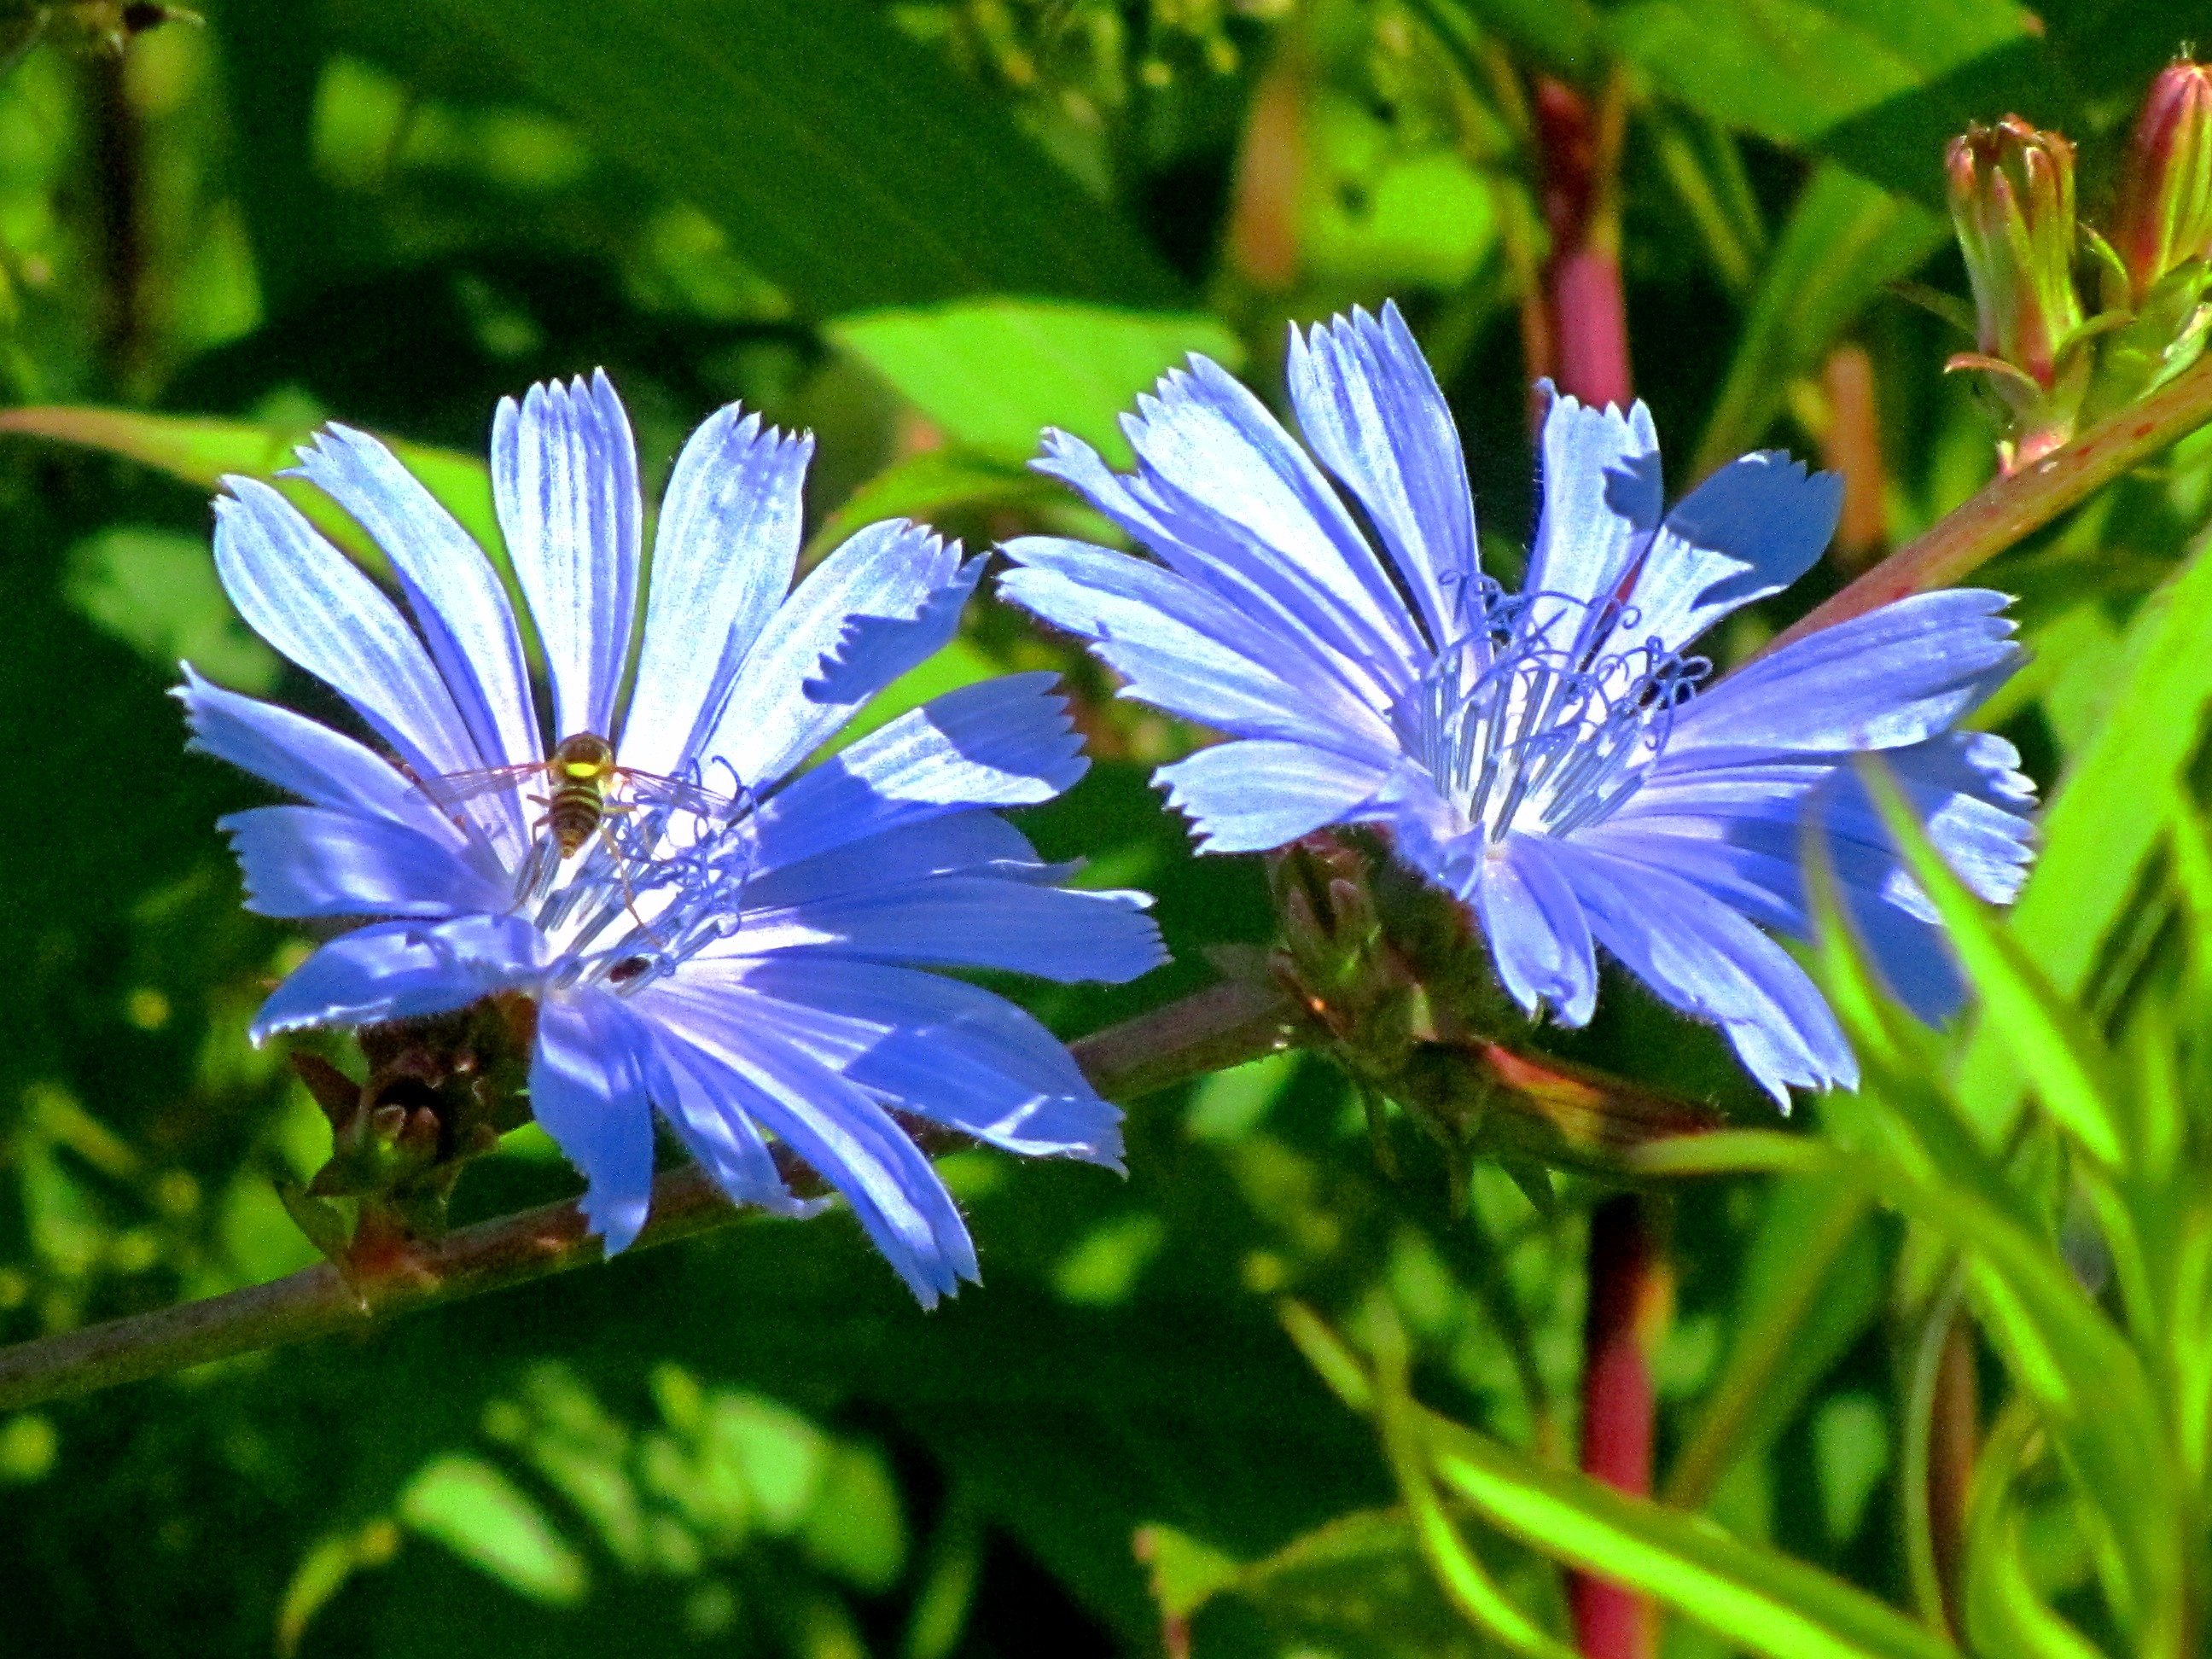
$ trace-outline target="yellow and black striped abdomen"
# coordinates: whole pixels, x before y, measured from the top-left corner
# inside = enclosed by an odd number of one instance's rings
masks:
[[[596,832],[604,817],[603,785],[596,780],[587,782],[572,782],[564,780],[556,784],[549,800],[544,821],[563,858],[571,856]]]
[[[606,791],[614,772],[613,746],[597,734],[586,732],[566,737],[556,747],[548,764],[551,784],[544,823],[563,858],[573,855],[598,830],[605,815]]]

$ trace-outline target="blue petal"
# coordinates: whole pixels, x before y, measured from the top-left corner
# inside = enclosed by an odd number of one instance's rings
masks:
[[[1512,834],[1486,859],[1474,896],[1480,924],[1503,987],[1531,1015],[1547,1003],[1565,1025],[1586,1025],[1595,1006],[1597,973],[1589,921],[1570,884],[1553,863],[1545,841]]]
[[[512,916],[473,915],[434,922],[401,921],[362,927],[323,945],[283,981],[263,1005],[248,1032],[258,1045],[272,1034],[307,1026],[354,1026],[452,1011],[497,990],[529,988],[543,964],[544,942],[534,928]]]
[[[602,1237],[607,1255],[617,1254],[635,1240],[647,1220],[652,1197],[653,1153],[653,1114],[647,1081],[652,1042],[641,1024],[617,999],[601,991],[585,988],[545,997],[540,1001],[529,1086],[533,1116],[586,1180],[580,1206],[592,1231]]]
[[[1461,441],[1439,386],[1394,302],[1387,302],[1378,320],[1359,308],[1304,335],[1292,327],[1287,370],[1288,388],[1303,435],[1322,461],[1352,491],[1381,534],[1425,621],[1431,643],[1448,643],[1470,631],[1465,609],[1480,568],[1474,507]]]
[[[247,910],[279,917],[434,916],[505,908],[507,891],[465,865],[449,845],[387,820],[324,807],[283,805],[252,809],[222,817],[217,827],[230,836],[244,879]]]
[[[1905,871],[1882,821],[1852,770],[1830,763],[1774,763],[1698,769],[1649,787],[1616,817],[1576,837],[1577,842],[1662,866],[1765,926],[1803,935],[1809,927],[1802,860],[1802,825],[1817,812],[1845,906],[1887,984],[1917,1015],[1933,1023],[1955,1012],[1964,991],[1931,905]],[[2001,903],[2015,896],[2032,856],[2031,787],[2013,768],[2019,757],[2009,744],[1986,733],[1952,733],[1885,754],[1884,760],[1946,859],[1982,896]]]
[[[1171,533],[1170,539],[1203,555],[1214,573],[1267,596],[1306,632],[1382,677],[1382,684],[1401,690],[1419,673],[1427,649],[1386,568],[1325,476],[1255,396],[1216,363],[1194,355],[1187,371],[1170,372],[1121,423],[1142,469],[1133,490]],[[1175,563],[1177,548],[1164,544],[1154,550]]]
[[[627,416],[603,371],[591,379],[532,386],[520,405],[503,398],[495,413],[490,455],[495,505],[519,584],[532,611],[552,682],[556,732],[562,738],[584,732],[612,736],[617,698],[628,655],[639,578],[641,501],[635,453]]]
[[[813,449],[811,436],[783,434],[732,404],[711,416],[688,441],[669,478],[656,531],[642,649],[620,744],[623,763],[652,773],[677,774],[713,731],[739,666],[790,586],[799,549],[803,481]]]
[[[1148,971],[1164,959],[1157,926],[1144,912],[1149,896],[1130,891],[1075,890],[976,876],[945,876],[891,889],[747,914],[745,927],[731,940],[731,952],[758,957],[791,949],[892,963],[996,969],[1065,981],[1125,981]]]
[[[1056,1038],[1013,1004],[971,985],[903,968],[863,963],[770,959],[743,965],[742,982],[730,992],[753,1003],[748,1025],[778,1031],[878,1097],[1009,1152],[1032,1156],[1068,1156],[1120,1169],[1120,1111],[1097,1096]]]
[[[1239,635],[1261,643],[1257,657],[1285,678],[1305,683],[1326,679],[1330,700],[1347,696],[1355,708],[1384,708],[1394,705],[1410,678],[1413,623],[1407,618],[1407,650],[1376,653],[1337,623],[1332,605],[1316,601],[1302,576],[1281,570],[1279,557],[1253,544],[1248,532],[1181,502],[1152,478],[1115,476],[1090,446],[1061,432],[1048,429],[1036,470],[1064,481],[1153,553],[1179,581],[1182,609],[1196,614],[1202,631],[1215,615],[1238,618]],[[1085,550],[1098,556],[1102,550],[1080,544],[1034,537],[1015,545]],[[1001,590],[1010,597],[1030,581],[1025,578]]]
[[[1525,593],[1586,605],[1608,599],[1620,585],[1660,520],[1663,489],[1657,441],[1649,411],[1639,400],[1625,414],[1614,406],[1598,410],[1553,391],[1547,380],[1540,386],[1551,398],[1539,443],[1541,507],[1522,586]],[[1574,605],[1540,601],[1531,605],[1529,626],[1542,629],[1563,615],[1579,625]]]
[[[960,1279],[980,1279],[975,1251],[958,1212],[933,1167],[884,1110],[862,1090],[773,1030],[748,1030],[737,1022],[730,1000],[680,977],[658,983],[644,997],[665,1030],[690,1045],[683,1062],[708,1086],[759,1121],[848,1199],[866,1232],[925,1308],[957,1290]]]
[[[988,811],[975,810],[902,825],[816,850],[809,844],[808,830],[817,828],[826,836],[841,836],[846,826],[837,820],[786,819],[760,854],[761,862],[743,892],[745,911],[803,906],[820,900],[882,890],[946,873],[992,874],[1012,879],[1060,879],[1060,868],[1042,864],[1024,836],[1012,826]]]
[[[1129,682],[1125,694],[1237,736],[1299,741],[1362,757],[1386,760],[1396,753],[1398,740],[1376,705],[1362,699],[1328,670],[1300,637],[1271,632],[1218,597],[1175,573],[1130,556],[1059,538],[1030,537],[1006,543],[1001,550],[1020,567],[1000,577],[1000,595],[1092,644],[1095,653]]]
[[[1663,651],[1680,651],[1731,611],[1790,586],[1814,565],[1832,538],[1842,502],[1842,480],[1836,473],[1813,474],[1782,452],[1758,452],[1734,461],[1705,480],[1668,514],[1638,573],[1619,634],[1625,644],[1656,638]]]
[[[1720,1026],[1746,1066],[1787,1111],[1790,1088],[1853,1087],[1857,1080],[1857,1065],[1831,1012],[1809,979],[1781,947],[1739,915],[1663,869],[1576,844],[1553,842],[1550,854],[1588,915],[1595,938],[1669,1005]]]
[[[756,794],[763,792],[842,727],[881,684],[860,686],[848,668],[845,699],[828,701],[806,690],[833,661],[844,661],[856,651],[888,666],[902,658],[917,661],[947,642],[957,626],[958,602],[933,608],[931,601],[951,588],[963,599],[977,573],[961,569],[958,547],[908,523],[888,522],[866,526],[830,556],[780,605],[739,670],[723,717],[701,755],[726,762]]]
[[[406,825],[459,850],[463,842],[460,833],[397,768],[362,744],[291,710],[230,692],[207,681],[186,664],[186,684],[173,692],[185,707],[192,737],[189,748],[222,759],[314,805],[360,813]]]
[[[386,554],[423,637],[485,765],[519,764],[540,758],[542,741],[520,638],[506,591],[482,549],[446,508],[381,442],[368,434],[334,423],[301,452],[296,473],[318,485],[356,520]],[[520,800],[514,792],[501,791],[486,798],[485,810],[504,816],[505,845],[519,851],[528,834]]]
[[[359,569],[313,529],[302,515],[273,488],[256,479],[226,477],[229,495],[216,499],[215,557],[222,584],[244,619],[278,651],[337,690],[417,773],[444,774],[486,765],[423,647],[394,606]]]
[[[1387,768],[1297,744],[1272,739],[1244,739],[1218,744],[1155,772],[1155,781],[1169,787],[1170,805],[1190,817],[1203,852],[1228,854],[1266,850],[1285,845],[1324,826],[1352,819],[1370,802],[1388,775]]]
[[[850,711],[935,653],[954,638],[963,611],[980,580],[986,560],[980,557],[965,563],[945,586],[933,592],[913,617],[854,616],[847,621],[841,639],[822,659],[816,675],[802,682],[801,690],[811,702]]]
[[[1673,770],[1709,756],[1750,752],[1838,753],[1899,747],[1920,742],[1949,728],[1980,702],[2023,660],[2011,623],[1999,614],[2009,602],[2004,595],[1984,590],[1956,590],[1915,596],[1803,637],[1733,673],[1690,701],[1674,720],[1662,764]]]
[[[795,1218],[817,1213],[827,1200],[801,1199],[791,1192],[763,1136],[744,1109],[743,1100],[732,1097],[720,1084],[725,1074],[720,1067],[694,1066],[695,1051],[687,1038],[665,1033],[653,1046],[653,1068],[648,1080],[654,1103],[689,1152],[733,1203],[758,1207],[775,1214]],[[641,1012],[649,1017],[653,1003],[641,998]]]
[[[782,865],[870,836],[975,806],[1013,806],[1048,801],[1079,779],[1086,765],[1063,701],[1052,694],[1057,676],[1042,671],[987,681],[946,694],[887,723],[799,776],[765,802],[754,818],[764,868]]]

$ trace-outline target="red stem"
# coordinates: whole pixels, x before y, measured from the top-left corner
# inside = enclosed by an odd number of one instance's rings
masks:
[[[1523,331],[1543,343],[1551,361],[1530,362],[1531,379],[1551,373],[1561,391],[1590,404],[1627,404],[1633,396],[1626,306],[1620,271],[1617,173],[1625,102],[1618,82],[1595,98],[1550,77],[1538,78],[1532,100],[1541,162],[1540,194],[1550,245],[1540,297],[1544,327]],[[1593,1213],[1589,1249],[1581,1468],[1626,1493],[1650,1493],[1656,1410],[1650,1360],[1671,1302],[1671,1278],[1642,1200],[1624,1194],[1607,1200]],[[1607,1579],[1577,1572],[1571,1580],[1571,1595],[1579,1652],[1588,1659],[1652,1659],[1657,1646],[1656,1609],[1645,1599]]]
[[[1590,404],[1627,404],[1632,396],[1625,298],[1621,283],[1616,178],[1624,102],[1617,88],[1607,88],[1597,100],[1549,76],[1538,78],[1531,101],[1542,159],[1540,200],[1551,244],[1545,265],[1543,301],[1549,361],[1530,362],[1531,378],[1550,374],[1562,390]]]

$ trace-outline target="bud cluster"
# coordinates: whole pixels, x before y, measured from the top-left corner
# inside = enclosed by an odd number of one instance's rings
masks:
[[[2212,307],[2212,67],[2177,61],[2154,80],[2129,140],[2112,218],[2102,234],[2076,217],[2074,145],[2013,115],[1991,126],[1974,125],[1951,143],[1947,160],[1949,204],[1973,293],[1977,350],[1953,356],[1949,368],[1978,373],[2003,414],[2000,455],[2008,471],[2033,461],[2067,441],[2079,425],[2136,402],[2192,364],[2203,349]],[[2095,309],[2085,306],[2075,270],[2085,252],[2098,269]]]
[[[502,994],[452,1014],[365,1027],[358,1036],[369,1074],[360,1083],[318,1054],[295,1050],[291,1065],[332,1127],[332,1156],[303,1188],[280,1189],[287,1208],[316,1246],[337,1265],[359,1294],[370,1281],[404,1268],[411,1243],[443,1233],[447,1200],[465,1164],[496,1148],[501,1134],[529,1120],[525,1085],[534,1030],[535,1004],[518,995]]]
[[[1476,1157],[1495,1157],[1533,1194],[1548,1193],[1547,1167],[1617,1176],[1626,1152],[1650,1140],[1711,1130],[1720,1121],[1711,1109],[1540,1054],[1527,1043],[1529,1024],[1499,988],[1465,906],[1407,867],[1374,830],[1340,830],[1316,833],[1285,849],[1271,861],[1271,882],[1283,932],[1270,968],[1321,1035],[1318,1045],[1352,1079],[1368,1108],[1370,1128],[1385,1170],[1396,1171],[1383,1105],[1395,1103],[1440,1151],[1457,1200]]]

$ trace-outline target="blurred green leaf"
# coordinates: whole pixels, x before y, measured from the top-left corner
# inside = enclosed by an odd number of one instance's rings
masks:
[[[2145,804],[2172,799],[2212,707],[2212,542],[2199,538],[2184,568],[2145,602],[2127,629],[2121,685],[2101,728],[2078,755],[2042,819],[2043,842],[2035,869],[2008,921],[2011,937],[2061,995],[2081,995],[2104,941],[2121,917],[2165,829],[2166,814]],[[2024,1081],[2021,1066],[1992,1021],[1973,1034],[1959,1067],[1959,1097],[1991,1145],[2008,1130]]]
[[[64,587],[70,602],[92,621],[138,650],[166,673],[185,660],[222,685],[249,693],[267,692],[281,672],[278,658],[240,622],[220,586],[204,538],[146,528],[119,526],[73,548]]]
[[[1863,1221],[1868,1204],[1863,1191],[1849,1182],[1811,1178],[1777,1182],[1767,1197],[1767,1208],[1744,1260],[1743,1286],[1727,1358],[1667,1476],[1667,1501],[1680,1508],[1700,1508],[1735,1463],[1759,1455],[1802,1407],[1814,1387],[1880,1312],[1883,1286]]]
[[[1758,444],[1782,407],[1790,381],[1816,369],[1831,347],[1887,283],[1910,274],[1942,244],[1949,233],[1943,221],[1926,209],[1831,164],[1817,169],[1799,198],[1764,270],[1697,454],[1694,472],[1702,477]]]
[[[453,1454],[428,1463],[411,1480],[399,1498],[398,1516],[412,1529],[441,1543],[520,1595],[544,1603],[570,1605],[581,1601],[590,1588],[586,1562],[558,1535],[541,1510],[495,1468],[475,1458]]]
[[[828,325],[830,337],[874,369],[951,440],[1022,460],[1036,453],[1040,432],[1058,426],[1101,447],[1120,465],[1131,460],[1116,418],[1190,352],[1203,353],[1232,369],[1242,366],[1242,344],[1219,320],[1204,314],[1147,313],[1043,301],[995,299],[923,309],[881,311],[843,318]]]
[[[128,458],[204,490],[213,491],[225,474],[240,474],[272,482],[332,540],[372,569],[383,570],[382,556],[359,526],[320,491],[301,481],[276,476],[295,464],[294,450],[311,435],[312,428],[289,423],[276,426],[209,417],[179,416],[116,409],[38,407],[0,410],[0,431],[56,439]],[[386,438],[392,451],[502,567],[505,551],[493,509],[488,470],[483,461],[455,452]]]
[[[1650,1595],[1757,1654],[1782,1659],[1943,1659],[1955,1651],[1920,1626],[1844,1582],[1775,1552],[1746,1544],[1697,1519],[1632,1497],[1585,1475],[1540,1464],[1484,1436],[1431,1417],[1423,1430],[1438,1480],[1486,1521],[1537,1549]]]
[[[1486,1648],[1437,1589],[1422,1559],[1413,1525],[1395,1512],[1361,1511],[1338,1519],[1258,1561],[1242,1565],[1166,1528],[1149,1527],[1143,1534],[1161,1607],[1171,1618],[1188,1618],[1221,1597],[1231,1596],[1255,1609],[1292,1652],[1327,1653],[1335,1659],[1477,1659]]]
[[[1931,197],[1941,193],[1940,143],[1973,118],[1994,118],[2008,99],[2031,116],[2049,119],[2046,71],[2028,15],[2008,0],[1633,0],[1609,18],[1611,43],[1683,101],[1723,122],[1785,144],[1825,149],[1869,179]]]
[[[2115,1064],[2087,1018],[2066,1000],[2013,935],[1965,885],[1930,843],[1915,813],[1878,763],[1868,763],[1861,772],[1910,868],[1941,916],[1966,981],[1977,995],[1984,1021],[2009,1047],[2053,1116],[2097,1158],[2115,1167],[2125,1159]]]
[[[962,446],[924,451],[898,461],[857,488],[814,532],[810,546],[823,550],[834,548],[866,524],[898,517],[933,523],[949,512],[970,512],[984,507],[1033,508],[1068,504],[1070,497],[1062,485],[1030,471],[1021,460]]]
[[[2099,1650],[2045,1605],[2028,1577],[2021,1551],[2021,1513],[2008,1499],[2033,1431],[2033,1417],[2015,1410],[2000,1419],[1975,1461],[1966,1528],[1967,1555],[1963,1598],[1966,1625],[1976,1651],[2028,1659],[2100,1659]]]
[[[898,1580],[906,1562],[907,1535],[898,1490],[881,1456],[869,1448],[840,1442],[829,1447],[811,1506],[797,1535],[810,1560],[863,1589],[882,1594]]]
[[[599,0],[440,0],[403,10],[358,3],[344,15],[348,40],[401,67],[477,60],[563,114],[604,154],[720,222],[744,261],[781,288],[799,311],[814,316],[996,290],[1121,303],[1173,303],[1182,284],[1110,205],[1090,197],[1022,131],[1004,103],[962,82],[952,67],[866,0],[660,0],[650,6],[610,6]]]

